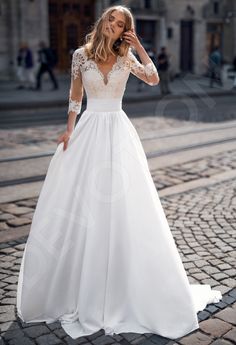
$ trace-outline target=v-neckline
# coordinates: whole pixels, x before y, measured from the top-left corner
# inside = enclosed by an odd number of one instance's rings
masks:
[[[107,86],[109,82],[109,78],[115,67],[118,63],[120,55],[118,53],[116,60],[113,64],[112,67],[106,75],[105,76],[103,72],[102,72],[98,66],[98,64],[94,61],[96,60],[92,60],[96,68],[96,69],[101,77],[102,80],[104,85]],[[105,83],[105,78],[107,81],[107,83]]]

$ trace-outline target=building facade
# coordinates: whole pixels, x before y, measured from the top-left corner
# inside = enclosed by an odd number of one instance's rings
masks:
[[[31,47],[35,48],[38,43],[38,40],[48,40],[48,21],[47,0],[36,1],[16,0],[1,0],[0,3],[0,47],[0,71],[1,79],[8,79],[13,77],[16,65],[16,60],[19,43],[27,41]]]
[[[171,55],[171,61],[173,68],[176,72],[203,74],[207,71],[207,63],[209,54],[214,46],[218,45],[220,49],[223,58],[226,63],[232,63],[233,58],[236,54],[236,0],[230,0],[165,0],[167,9],[166,14],[166,24],[167,36],[166,45]]]
[[[27,42],[33,51],[35,60],[37,63],[37,55],[38,43],[42,40],[51,45],[58,57],[58,63],[57,68],[59,72],[66,72],[70,65],[71,51],[81,44],[90,27],[106,7],[117,4],[125,4],[131,9],[135,19],[136,30],[145,48],[151,48],[158,54],[162,46],[166,46],[171,57],[171,67],[173,74],[188,73],[204,74],[207,69],[208,56],[213,46],[218,44],[225,62],[231,63],[236,54],[236,0],[129,0],[123,1],[103,0],[0,0],[0,38],[1,42],[0,55],[0,67],[1,79],[7,79],[14,78],[15,73],[17,52],[21,42]]]
[[[37,53],[39,41],[43,41],[50,45],[57,55],[58,59],[57,69],[61,72],[66,72],[70,64],[70,58],[71,50],[75,49],[82,41],[88,27],[92,24],[96,17],[96,12],[97,4],[95,0],[6,0],[0,0],[0,40],[1,44],[0,53],[0,79],[13,79],[16,73],[17,55],[20,44],[26,42],[33,52],[35,64],[35,71],[37,68]]]

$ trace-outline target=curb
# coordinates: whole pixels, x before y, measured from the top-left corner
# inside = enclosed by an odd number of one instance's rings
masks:
[[[164,96],[153,94],[149,94],[141,97],[135,96],[123,96],[123,103],[136,103],[145,101],[166,100],[172,100],[190,98],[204,98],[212,96],[228,96],[235,95],[236,93],[234,90],[229,90],[225,91],[216,91],[200,93],[178,94],[172,94]],[[58,99],[59,100],[40,101],[16,102],[12,103],[8,102],[0,104],[0,111],[11,110],[35,109],[35,107],[45,108],[62,107],[67,107],[67,99],[62,100]],[[85,106],[86,102],[84,98],[81,104]],[[140,94],[137,92],[138,96]]]

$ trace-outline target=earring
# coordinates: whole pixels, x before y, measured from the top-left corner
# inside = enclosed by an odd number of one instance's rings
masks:
[[[121,42],[123,40],[121,36],[120,39]]]

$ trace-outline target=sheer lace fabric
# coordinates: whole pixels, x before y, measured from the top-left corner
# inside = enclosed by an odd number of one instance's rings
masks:
[[[82,102],[81,101],[73,100],[70,98],[69,97],[69,102],[68,113],[72,112],[70,111],[77,113],[75,114],[79,114],[81,110],[82,104]]]
[[[133,51],[129,50],[127,57],[117,55],[117,61],[114,63],[105,80],[103,73],[100,70],[96,62],[87,58],[87,56],[84,47],[80,47],[73,53],[71,73],[72,85],[72,89],[75,95],[73,100],[81,101],[80,92],[81,85],[83,85],[86,92],[87,98],[122,98],[125,90],[126,83],[131,72],[133,74],[150,85],[154,85],[157,83],[158,73],[155,65],[151,62],[145,65],[139,62],[132,52]]]

